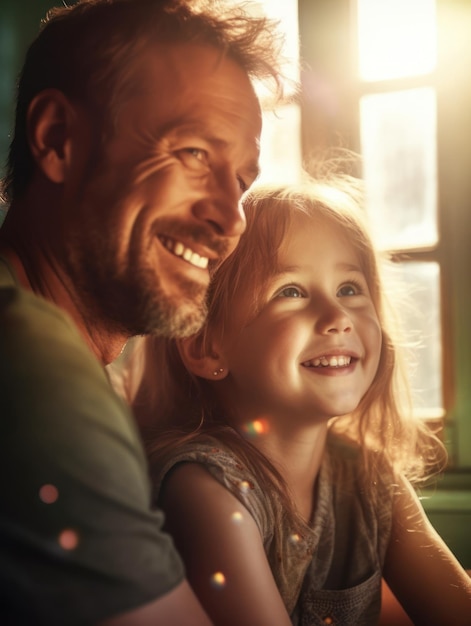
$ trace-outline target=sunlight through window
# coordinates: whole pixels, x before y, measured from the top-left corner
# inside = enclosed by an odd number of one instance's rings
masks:
[[[434,70],[436,62],[436,20],[434,0],[357,0],[359,70],[360,76],[365,81],[382,80],[427,74]]]

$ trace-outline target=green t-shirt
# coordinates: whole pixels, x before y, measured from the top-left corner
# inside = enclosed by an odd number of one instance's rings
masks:
[[[134,609],[168,592],[183,580],[183,566],[170,538],[161,531],[162,513],[149,511],[150,490],[145,459],[137,430],[128,409],[113,391],[104,370],[89,350],[72,321],[58,308],[27,291],[18,288],[6,264],[0,259],[0,538],[0,624],[90,625],[103,618]]]

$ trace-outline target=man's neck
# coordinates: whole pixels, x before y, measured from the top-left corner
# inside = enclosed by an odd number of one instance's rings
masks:
[[[96,316],[88,315],[86,309],[81,300],[62,277],[60,272],[56,271],[41,254],[34,258],[23,259],[19,253],[10,246],[0,244],[0,253],[7,261],[14,272],[21,287],[32,292],[48,301],[53,303],[68,314],[72,319],[82,335],[84,340],[100,362],[104,365],[109,364],[119,356],[128,338],[127,336],[111,331],[109,325],[97,320]],[[34,267],[33,271],[27,270]]]

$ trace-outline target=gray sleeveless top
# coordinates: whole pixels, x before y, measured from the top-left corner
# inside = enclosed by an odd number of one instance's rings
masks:
[[[193,462],[201,464],[248,509],[258,526],[274,577],[294,626],[312,626],[328,624],[357,626],[377,624],[381,607],[381,572],[390,535],[394,484],[392,472],[384,464],[376,470],[374,478],[366,482],[361,473],[362,458],[361,451],[335,437],[329,436],[317,481],[317,494],[310,525],[306,524],[301,534],[293,531],[281,510],[281,505],[274,496],[263,491],[252,474],[237,457],[214,438],[205,437],[180,447],[171,460],[153,474],[155,481],[155,502],[166,474],[178,463]]]

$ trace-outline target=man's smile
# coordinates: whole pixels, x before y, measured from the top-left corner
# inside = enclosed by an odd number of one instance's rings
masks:
[[[206,269],[209,261],[208,257],[202,256],[181,242],[164,235],[158,235],[159,239],[167,250],[176,256],[181,258],[192,265],[201,269]]]

